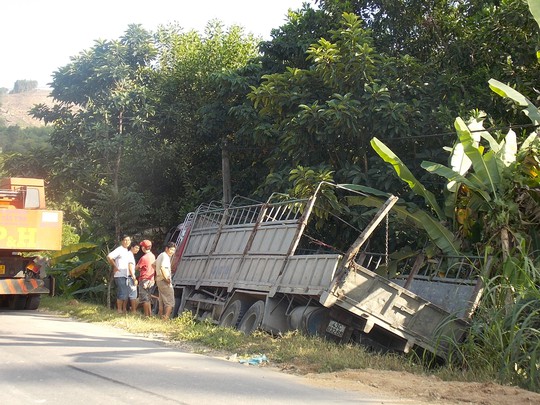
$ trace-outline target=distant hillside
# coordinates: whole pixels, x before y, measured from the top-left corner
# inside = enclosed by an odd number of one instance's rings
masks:
[[[23,128],[26,127],[35,127],[44,126],[43,122],[32,118],[28,115],[28,111],[36,104],[42,104],[52,105],[52,100],[49,96],[50,92],[47,90],[35,90],[27,92],[14,94],[8,94],[0,95],[0,121],[2,119],[7,126],[14,125],[18,125]]]

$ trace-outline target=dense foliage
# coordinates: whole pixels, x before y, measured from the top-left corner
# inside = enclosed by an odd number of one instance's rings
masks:
[[[0,144],[1,152],[5,154],[14,153],[25,153],[29,150],[36,149],[46,149],[50,147],[50,142],[49,138],[51,129],[46,127],[32,127],[22,128],[18,126],[5,126],[0,123]]]

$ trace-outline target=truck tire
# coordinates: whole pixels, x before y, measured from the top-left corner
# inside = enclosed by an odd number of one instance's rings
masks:
[[[41,296],[37,294],[33,295],[29,295],[26,302],[25,309],[28,310],[35,310],[39,308]]]
[[[238,325],[243,316],[246,311],[249,304],[242,300],[238,299],[229,304],[220,317],[219,326],[226,327],[237,328]]]
[[[8,303],[9,309],[16,310],[21,310],[25,309],[27,300],[27,296],[25,295],[11,295],[9,298]]]
[[[254,303],[246,312],[242,318],[238,326],[238,330],[239,330],[245,334],[249,335],[257,329],[261,324],[264,316],[265,302],[261,300]]]
[[[313,306],[300,306],[293,309],[290,314],[288,319],[290,328],[298,330],[305,334],[313,336],[324,336],[326,328],[328,324],[329,318],[327,309],[323,307]]]

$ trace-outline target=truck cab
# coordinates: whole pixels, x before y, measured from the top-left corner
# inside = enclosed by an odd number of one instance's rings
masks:
[[[23,178],[2,178],[0,181],[0,209],[45,209],[45,198],[44,183],[43,179]]]

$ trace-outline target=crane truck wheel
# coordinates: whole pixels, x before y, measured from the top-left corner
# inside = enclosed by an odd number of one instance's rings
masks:
[[[242,332],[247,335],[249,335],[257,329],[261,324],[263,319],[264,313],[265,305],[264,301],[260,300],[254,303],[246,312],[242,318],[238,326],[238,330]]]
[[[21,310],[25,309],[27,300],[27,296],[26,295],[22,295],[16,294],[18,295],[12,295],[10,296],[8,301],[9,309],[16,310]]]
[[[30,310],[37,310],[40,304],[41,296],[39,295],[29,295],[26,302],[25,309]]]
[[[226,327],[236,328],[243,316],[246,311],[249,304],[242,300],[238,299],[229,304],[220,317],[219,326]]]

